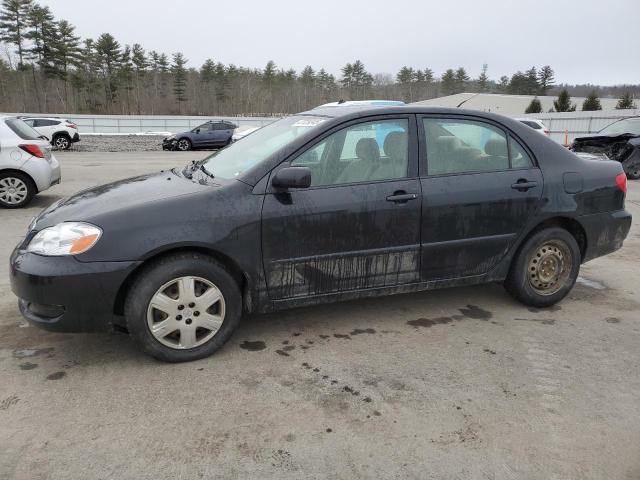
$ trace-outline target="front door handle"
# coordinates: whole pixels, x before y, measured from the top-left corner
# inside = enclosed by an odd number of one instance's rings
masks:
[[[517,190],[524,192],[528,190],[537,186],[537,182],[533,181],[529,181],[525,179],[519,179],[517,182],[511,185],[511,188]]]
[[[407,203],[408,201],[417,199],[418,195],[414,193],[407,193],[402,191],[394,192],[394,194],[386,197],[387,201],[398,203]]]

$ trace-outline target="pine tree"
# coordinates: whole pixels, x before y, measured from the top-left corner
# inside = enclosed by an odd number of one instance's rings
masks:
[[[453,69],[447,69],[441,78],[441,87],[444,95],[453,95],[456,91],[456,75]]]
[[[478,78],[477,83],[479,93],[480,92],[486,92],[488,89],[488,79],[487,72],[488,66],[485,62],[482,67],[481,73]]]
[[[501,76],[498,84],[497,87],[500,92],[507,92],[509,87],[509,78],[506,76]]]
[[[105,93],[107,108],[114,104],[118,91],[118,84],[117,73],[120,63],[122,54],[120,45],[110,33],[103,33],[95,43],[95,49],[96,59],[101,72]]]
[[[27,32],[28,28],[27,24],[28,20],[28,15],[33,6],[33,0],[3,0],[2,5],[2,9],[0,12],[0,40],[14,46],[18,55],[18,69],[23,69],[26,55],[25,45]]]
[[[548,65],[542,67],[538,73],[538,83],[539,87],[538,92],[542,95],[546,95],[548,91],[554,84],[554,72],[552,68]]]
[[[173,54],[173,63],[171,67],[171,71],[173,75],[173,92],[178,104],[179,112],[182,113],[182,104],[187,101],[186,88],[186,77],[187,72],[186,68],[187,60],[182,53],[178,52]]]
[[[619,110],[622,109],[636,109],[637,105],[634,103],[632,93],[626,90],[620,98],[615,108]]]
[[[455,75],[455,93],[464,92],[468,83],[470,79],[466,71],[462,66],[456,70]]]
[[[530,103],[525,110],[525,114],[537,113],[541,113],[542,111],[542,106],[540,100],[536,97],[532,99]]]
[[[538,74],[536,69],[537,68],[533,67],[526,71],[525,74],[526,79],[523,93],[527,95],[535,95],[539,92]]]
[[[560,93],[557,99],[553,101],[555,112],[572,112],[576,110],[576,105],[571,103],[571,98],[566,88],[563,88]]]
[[[582,107],[582,111],[591,111],[602,110],[602,106],[597,94],[597,90],[592,90],[588,96],[584,101]]]

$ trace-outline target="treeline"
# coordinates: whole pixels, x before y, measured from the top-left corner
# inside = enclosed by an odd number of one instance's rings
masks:
[[[450,69],[438,76],[429,68],[402,67],[396,75],[369,73],[360,60],[345,64],[338,78],[321,68],[306,67],[301,71],[279,68],[272,60],[263,68],[250,68],[208,60],[198,69],[188,67],[188,61],[180,51],[170,54],[145,50],[141,44],[123,45],[107,32],[94,39],[81,39],[75,32],[75,27],[64,19],[56,19],[48,7],[39,5],[35,0],[3,0],[0,13],[0,110],[7,112],[38,112],[126,114],[253,115],[274,115],[305,110],[329,101],[374,98],[395,99],[410,102],[463,92],[480,92],[543,95],[556,93],[554,70],[549,66],[515,73],[510,77],[504,76],[496,81],[488,77],[486,63],[477,78],[471,78],[464,68]],[[637,97],[639,85],[624,89]],[[601,88],[599,94],[605,97],[608,93],[606,88]]]

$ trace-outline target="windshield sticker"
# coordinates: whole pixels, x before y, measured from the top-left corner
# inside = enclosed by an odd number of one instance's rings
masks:
[[[299,120],[292,125],[292,127],[305,127],[307,128],[314,127],[326,121],[325,119],[301,119],[303,120]]]

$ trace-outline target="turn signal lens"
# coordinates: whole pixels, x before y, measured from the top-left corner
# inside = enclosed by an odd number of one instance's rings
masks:
[[[37,145],[33,144],[22,144],[18,146],[20,147],[19,148],[33,156],[40,158],[44,158],[44,153],[41,148]]]
[[[36,234],[27,247],[27,251],[47,256],[54,256],[75,255],[83,253],[92,248],[100,238],[102,231],[99,227],[87,223],[77,222],[64,222],[52,227],[45,228]]]
[[[627,178],[625,173],[621,173],[616,176],[615,180],[618,187],[623,193],[627,193]]]

